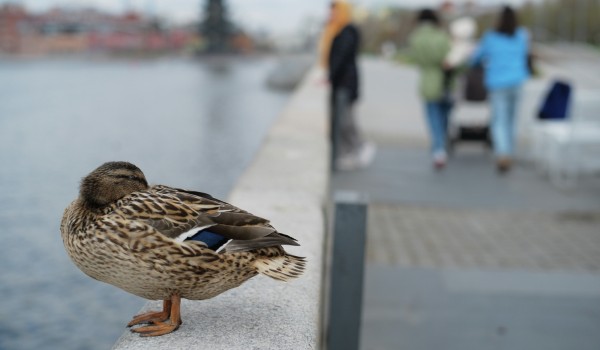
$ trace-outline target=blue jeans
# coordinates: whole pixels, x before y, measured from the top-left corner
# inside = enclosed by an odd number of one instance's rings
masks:
[[[426,101],[425,105],[427,120],[430,132],[432,143],[432,151],[434,154],[438,152],[445,152],[447,136],[449,114],[452,106],[451,103],[443,101]]]
[[[516,114],[521,93],[521,84],[513,87],[491,90],[489,93],[491,103],[492,115],[491,128],[495,154],[499,157],[510,157],[514,152]]]

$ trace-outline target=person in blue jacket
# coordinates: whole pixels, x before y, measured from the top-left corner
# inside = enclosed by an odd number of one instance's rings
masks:
[[[529,51],[529,42],[528,33],[525,28],[519,27],[517,15],[511,7],[507,6],[502,9],[496,29],[485,32],[471,60],[472,65],[483,63],[485,70],[485,84],[489,92],[492,114],[491,128],[497,167],[499,173],[504,173],[511,169],[515,141],[516,117],[523,83],[529,76],[527,61],[527,55]]]

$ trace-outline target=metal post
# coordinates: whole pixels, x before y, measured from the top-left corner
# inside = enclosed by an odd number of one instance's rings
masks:
[[[558,30],[561,43],[562,42],[570,42],[569,38],[568,19],[570,9],[567,7],[562,9],[557,9],[560,13],[558,20],[559,22],[559,30]],[[560,7],[560,2],[559,5]]]
[[[588,9],[588,0],[579,0],[578,5],[578,15],[576,19],[577,27],[577,40],[582,43],[587,43],[587,37],[588,15],[587,13]]]
[[[359,347],[363,289],[364,262],[366,239],[367,205],[364,197],[354,192],[336,192],[333,197],[334,203],[333,240],[332,244],[329,293],[328,298],[328,327],[326,335],[326,350],[357,350]]]
[[[547,34],[549,31],[546,26],[545,19],[546,14],[544,12],[545,4],[542,3],[534,5],[534,20],[535,24],[534,37],[536,41],[546,42],[548,38]]]

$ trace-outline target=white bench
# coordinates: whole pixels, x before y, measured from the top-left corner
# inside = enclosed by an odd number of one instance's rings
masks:
[[[600,172],[600,90],[582,90],[574,88],[569,117],[563,121],[539,121],[533,126],[532,145],[532,156],[538,168],[543,174],[547,175],[554,184],[560,187],[566,187],[575,185],[580,177],[586,175],[594,175]]]

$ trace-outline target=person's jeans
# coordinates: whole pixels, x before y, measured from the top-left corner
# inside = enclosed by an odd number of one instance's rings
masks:
[[[516,114],[521,93],[521,84],[513,87],[491,90],[489,93],[491,103],[492,115],[491,128],[494,147],[494,151],[497,157],[510,157],[514,152]]]
[[[447,136],[449,115],[452,105],[450,102],[442,101],[426,101],[425,105],[426,115],[432,142],[432,153],[435,154],[441,152],[445,152]]]

